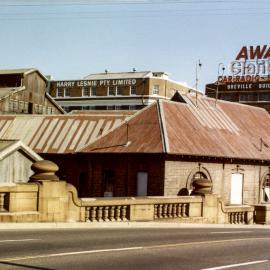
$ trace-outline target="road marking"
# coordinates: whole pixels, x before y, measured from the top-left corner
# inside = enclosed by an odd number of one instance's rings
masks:
[[[252,231],[223,231],[221,232],[209,232],[212,234],[231,234],[246,233],[252,233]]]
[[[149,246],[143,246],[120,248],[105,249],[91,250],[68,252],[49,254],[40,255],[32,256],[28,256],[16,257],[6,258],[0,259],[0,261],[4,262],[17,261],[31,259],[47,258],[54,257],[68,256],[72,255],[91,254],[99,253],[112,252],[126,251],[139,250],[156,249],[167,248],[185,246],[195,245],[210,244],[215,244],[222,243],[246,241],[270,240],[270,237],[266,237],[262,238],[247,238],[220,240],[209,241],[191,242],[179,243],[169,244],[165,244]]]
[[[108,252],[123,251],[136,250],[143,249],[143,247],[130,247],[126,248],[122,248],[108,249],[92,250],[73,252],[59,253],[43,255],[32,256],[18,257],[12,258],[0,259],[0,262],[6,262],[22,260],[33,259],[48,258],[53,257],[57,257],[75,255],[88,254],[103,253]]]
[[[234,264],[222,266],[210,268],[205,268],[200,270],[214,270],[225,269],[241,266],[245,266],[250,265],[264,263],[269,261],[267,260],[263,260],[259,261],[254,261],[242,263],[236,264]]]
[[[8,240],[0,240],[0,243],[13,242],[17,242],[32,241],[37,241],[42,239],[10,239]]]

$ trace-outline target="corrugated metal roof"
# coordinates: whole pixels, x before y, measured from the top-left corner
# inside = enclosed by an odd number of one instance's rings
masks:
[[[1,87],[0,90],[0,99],[6,98],[7,97],[11,95],[12,94],[16,93],[20,91],[25,90],[25,89],[24,85],[23,87]]]
[[[83,78],[85,79],[90,80],[94,80],[113,79],[122,79],[139,78],[143,78],[148,76],[152,74],[152,72],[150,71],[143,71],[139,72],[127,72],[109,73],[111,72],[106,73],[102,73],[90,74],[85,77]]]
[[[82,152],[86,152],[90,151],[99,152],[99,151],[108,153],[109,152],[130,152],[143,153],[148,152],[155,153],[159,153],[163,151],[163,147],[161,138],[160,125],[158,114],[157,106],[150,106],[140,111],[132,117],[127,122],[123,122],[118,128],[116,127],[110,132],[106,135],[103,135],[101,139],[97,141],[88,147],[82,149]]]
[[[34,71],[37,69],[33,68],[23,68],[19,69],[10,69],[0,70],[0,75],[9,74],[23,74],[27,72],[28,73],[30,71]]]
[[[22,141],[31,148],[38,153],[71,153],[85,146],[110,129],[114,128],[127,118],[126,116],[86,115],[25,115],[8,116],[0,115],[0,139],[17,139]]]
[[[22,68],[20,69],[10,69],[0,70],[0,75],[18,74],[22,74],[26,75],[32,73],[32,72],[36,72],[39,73],[40,76],[46,81],[47,81],[47,79],[38,69],[34,68]]]
[[[203,97],[198,97],[197,102],[194,96],[188,95],[184,97],[187,103],[181,103],[162,100],[154,104],[137,114],[124,124],[81,150],[81,152],[103,152],[136,153],[140,152],[145,153],[152,153],[158,151],[178,155],[222,157],[230,158],[251,159],[270,160],[270,116],[265,110],[250,106],[223,101],[218,101],[216,105],[214,99]],[[152,118],[155,124],[158,118],[160,125],[159,129],[156,124],[152,130],[145,119],[149,119],[152,125]],[[128,144],[123,145],[124,131],[126,130],[128,125]],[[157,147],[163,143],[165,148]],[[160,114],[157,110],[160,105]],[[140,137],[143,139],[136,139]]]

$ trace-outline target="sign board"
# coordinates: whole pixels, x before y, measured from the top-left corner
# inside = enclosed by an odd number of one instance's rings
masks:
[[[136,85],[137,82],[136,79],[115,79],[111,80],[105,79],[107,80],[89,80],[69,81],[56,81],[56,87],[59,88],[63,87],[64,88],[84,87],[90,87],[117,86],[127,86]]]

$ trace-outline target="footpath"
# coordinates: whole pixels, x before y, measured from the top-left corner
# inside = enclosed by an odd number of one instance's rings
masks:
[[[100,229],[104,228],[108,229],[110,228],[114,229],[143,228],[162,228],[166,229],[173,228],[180,228],[178,229],[187,228],[214,228],[238,229],[270,229],[270,225],[253,224],[249,225],[229,224],[212,224],[188,223],[166,222],[92,222],[69,222],[63,223],[58,223],[0,223],[0,230],[7,230],[30,229],[91,229]]]

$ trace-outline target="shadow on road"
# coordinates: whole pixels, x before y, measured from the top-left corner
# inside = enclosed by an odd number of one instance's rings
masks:
[[[23,264],[19,264],[10,262],[4,262],[0,261],[0,264],[12,266],[17,267],[21,267],[29,269],[45,270],[55,270],[57,269],[47,268],[42,267],[27,265]],[[13,268],[16,269],[18,268]]]

